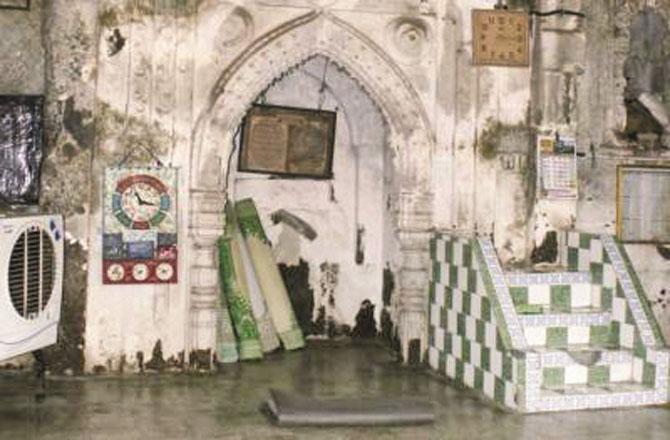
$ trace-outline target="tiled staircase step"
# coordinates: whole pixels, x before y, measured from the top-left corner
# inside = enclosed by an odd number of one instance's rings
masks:
[[[567,386],[561,390],[540,390],[540,398],[532,404],[532,411],[559,411],[604,408],[614,408],[661,404],[667,400],[667,396],[663,393],[635,382],[625,382],[614,384],[610,384],[604,387],[583,385]]]
[[[582,321],[576,320],[569,315],[565,318],[561,317],[554,320],[553,316],[549,316],[547,321],[529,322],[522,326],[527,343],[531,348],[536,349],[548,348],[554,350],[565,350],[574,346],[597,345],[602,349],[604,345],[608,348],[615,348],[609,346],[611,335],[611,329],[608,321],[604,321],[605,317],[599,315],[592,317],[586,313]],[[533,318],[538,316],[519,316],[520,319]],[[606,324],[591,324],[594,322],[606,322]],[[575,322],[583,322],[586,324],[575,324]]]
[[[632,363],[634,357],[633,350],[625,349],[608,350],[590,347],[570,347],[569,350],[555,350],[541,349],[535,350],[540,356],[540,360],[542,367],[562,367],[580,364],[580,359],[587,358],[592,354],[594,359],[598,359],[593,365],[608,365],[615,364]]]
[[[604,386],[569,385],[559,390],[540,389],[539,399],[531,404],[535,411],[557,411],[604,408],[627,407],[665,403],[667,397],[664,392],[655,390],[638,383],[630,382],[608,384]]]
[[[586,350],[582,349],[570,350],[536,351],[539,355],[542,372],[542,387],[553,389],[579,385],[603,386],[607,384],[634,381],[633,350]]]
[[[627,381],[614,384],[598,385],[567,385],[561,389],[555,389],[549,390],[545,389],[541,389],[541,396],[560,396],[594,394],[609,394],[619,392],[635,392],[652,390],[652,388],[633,381]]]
[[[581,282],[579,283],[553,284],[547,283],[539,283],[524,285],[510,286],[509,289],[514,304],[518,307],[526,304],[531,305],[549,306],[554,310],[567,312],[574,308],[583,307],[590,307],[593,303],[593,296],[594,290],[592,284],[588,282]]]
[[[516,305],[516,310],[519,315],[531,315],[535,316],[540,315],[554,315],[577,314],[586,314],[601,313],[605,312],[602,308],[591,305],[579,307],[575,307],[568,310],[556,310],[547,305],[525,304]]]
[[[505,275],[509,286],[525,286],[542,284],[543,285],[556,285],[579,284],[591,284],[591,276],[589,272],[551,272],[547,273],[509,273]]]
[[[596,311],[590,307],[584,309],[573,309],[571,313],[524,314],[519,314],[519,320],[524,328],[533,327],[559,327],[582,326],[602,326],[609,325],[611,321],[611,312]]]

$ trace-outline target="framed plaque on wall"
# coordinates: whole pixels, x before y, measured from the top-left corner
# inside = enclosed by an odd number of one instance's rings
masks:
[[[247,114],[243,124],[241,147],[239,158],[238,170],[242,172],[263,173],[291,177],[303,177],[319,179],[332,179],[333,152],[335,135],[336,112],[265,105],[254,105]]]
[[[618,165],[617,170],[617,234],[620,240],[630,243],[645,243],[670,244],[670,167],[637,165]]]

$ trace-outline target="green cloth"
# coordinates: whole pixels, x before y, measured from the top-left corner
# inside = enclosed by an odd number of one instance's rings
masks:
[[[240,359],[244,360],[259,359],[263,357],[259,333],[253,316],[249,299],[245,294],[241,285],[244,280],[239,278],[243,276],[241,258],[237,244],[227,237],[222,237],[218,241],[221,284],[233,324],[237,336]]]
[[[252,312],[260,335],[261,348],[264,353],[268,353],[276,350],[280,346],[280,342],[265,301],[245,240],[239,227],[235,210],[234,204],[226,203],[226,235],[232,239],[231,243],[239,249],[240,253],[242,272],[239,276],[244,277],[240,285],[244,290],[244,294],[250,300]]]
[[[252,260],[255,272],[275,328],[286,350],[301,349],[305,344],[302,332],[297,322],[287,290],[278,268],[255,205],[252,199],[246,199],[237,202],[235,206],[239,224]]]
[[[239,359],[235,335],[232,325],[227,303],[225,296],[222,289],[219,304],[219,313],[217,318],[216,339],[216,353],[218,361],[224,363],[236,363]]]

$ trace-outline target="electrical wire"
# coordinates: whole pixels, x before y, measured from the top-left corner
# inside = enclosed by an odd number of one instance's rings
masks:
[[[546,12],[535,10],[530,10],[528,14],[543,17],[555,15],[568,15],[577,16],[582,18],[586,18],[586,14],[578,11],[571,10],[560,8],[562,9],[558,9],[550,11],[544,11]]]

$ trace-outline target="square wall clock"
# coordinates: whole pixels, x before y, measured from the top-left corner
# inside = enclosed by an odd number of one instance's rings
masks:
[[[177,168],[117,167],[106,169],[103,190],[103,284],[170,284],[177,283],[178,239],[177,208]]]
[[[529,17],[527,12],[523,11],[493,10],[473,10],[472,14],[473,32],[473,65],[482,65],[516,67],[529,67],[530,57]]]

